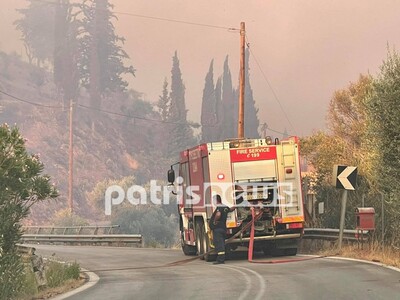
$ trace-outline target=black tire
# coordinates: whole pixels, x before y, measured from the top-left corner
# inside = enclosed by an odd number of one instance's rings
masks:
[[[204,225],[200,220],[198,223],[197,221],[195,227],[196,243],[197,255],[202,255],[204,254],[203,235],[204,228],[203,230]],[[204,256],[203,255],[200,259],[204,260]]]
[[[183,253],[188,256],[192,256],[196,254],[197,250],[196,247],[185,244],[184,241],[183,232],[181,232],[181,245]]]
[[[285,256],[286,254],[285,249],[274,248],[272,249],[271,250],[271,255],[277,257]]]
[[[204,256],[204,260],[208,262],[213,261],[216,259],[216,255],[213,253],[208,253],[206,252],[210,252],[212,250],[209,236],[205,231],[205,227],[203,223],[202,225],[203,241],[203,245],[204,253],[206,253]]]

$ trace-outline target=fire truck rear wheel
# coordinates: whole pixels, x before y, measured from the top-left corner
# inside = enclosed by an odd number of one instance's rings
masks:
[[[209,236],[205,231],[205,228],[204,223],[202,227],[203,233],[203,246],[205,253],[206,253],[212,250],[211,248],[211,244]],[[214,261],[216,259],[216,255],[211,253],[207,253],[209,254],[205,254],[204,257],[205,261],[210,262],[210,261]]]
[[[201,221],[197,221],[195,226],[196,242],[197,251],[197,255],[202,255],[204,254],[203,237],[204,233],[203,235],[204,228],[203,230],[204,225]],[[204,260],[204,256],[202,256],[201,259]]]

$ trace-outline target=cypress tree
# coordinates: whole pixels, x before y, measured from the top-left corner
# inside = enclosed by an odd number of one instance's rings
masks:
[[[201,117],[202,133],[202,142],[208,142],[213,141],[215,134],[216,129],[217,131],[216,124],[216,101],[214,84],[213,75],[213,59],[210,64],[209,70],[206,76],[205,81],[205,86],[203,90],[202,107]]]
[[[235,129],[237,126],[235,123],[235,116],[238,113],[234,111],[235,105],[235,100],[234,91],[232,87],[232,83],[231,74],[228,63],[228,57],[227,55],[224,64],[224,69],[222,81],[222,114],[221,139],[227,139],[236,137]]]
[[[216,122],[213,133],[213,140],[218,141],[222,140],[222,136],[223,116],[222,95],[222,81],[221,77],[219,77],[216,83],[215,90],[215,110]]]
[[[171,72],[171,86],[169,116],[169,120],[173,123],[169,126],[171,127],[168,151],[173,153],[177,153],[195,144],[193,136],[193,132],[187,120],[187,111],[185,101],[185,87],[182,78],[180,67],[179,61],[176,50],[173,59],[173,64]]]
[[[245,62],[245,108],[244,113],[245,117],[244,124],[245,138],[259,138],[260,136],[258,131],[259,125],[259,120],[257,115],[258,113],[258,108],[255,107],[255,102],[253,98],[253,93],[250,82],[249,61],[249,50],[247,47],[245,54],[246,57]]]

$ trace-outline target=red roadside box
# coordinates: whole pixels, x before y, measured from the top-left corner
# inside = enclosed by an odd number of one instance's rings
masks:
[[[375,230],[375,212],[374,208],[370,207],[365,207],[361,208],[356,208],[355,212],[356,214],[356,229],[365,230]]]

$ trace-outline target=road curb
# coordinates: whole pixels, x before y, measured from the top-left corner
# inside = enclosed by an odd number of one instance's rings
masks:
[[[365,260],[356,259],[352,258],[342,257],[329,256],[325,258],[329,258],[330,259],[345,260],[359,262],[366,263],[374,265],[379,266],[390,269],[395,271],[400,272],[400,268],[395,267],[378,262],[369,261]]]
[[[90,271],[83,268],[81,268],[81,271],[85,273],[88,277],[89,278],[87,282],[83,285],[75,289],[60,295],[58,295],[50,299],[51,300],[62,300],[77,294],[92,287],[97,284],[100,278],[99,277],[96,273]]]
[[[352,261],[370,264],[386,268],[399,272],[400,272],[400,268],[399,268],[381,263],[380,262],[376,262],[365,260],[350,258],[346,257],[334,256],[327,256],[323,258],[332,259],[343,260]],[[299,254],[302,256],[318,257],[319,256],[315,255]]]

